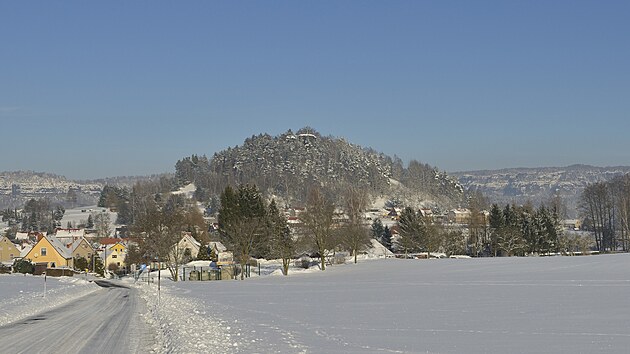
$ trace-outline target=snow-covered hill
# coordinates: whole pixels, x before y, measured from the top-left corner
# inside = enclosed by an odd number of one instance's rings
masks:
[[[248,138],[240,145],[215,153],[211,159],[204,156],[191,156],[178,161],[176,165],[176,174],[180,183],[185,184],[192,182],[201,190],[200,195],[218,195],[228,184],[255,184],[263,191],[292,200],[304,200],[310,188],[316,184],[331,195],[338,196],[349,186],[354,186],[374,196],[387,196],[412,205],[425,201],[442,206],[457,205],[462,199],[462,189],[457,180],[434,167],[412,160],[406,168],[401,160],[349,142],[342,138],[321,135],[317,131],[307,127],[294,132],[290,130],[277,136],[262,134]]]

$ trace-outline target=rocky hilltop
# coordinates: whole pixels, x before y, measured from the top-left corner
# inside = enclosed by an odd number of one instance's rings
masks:
[[[323,136],[313,129],[307,127],[294,132],[290,130],[277,136],[262,134],[250,137],[241,145],[215,153],[211,159],[193,155],[177,162],[176,175],[182,184],[193,182],[198,186],[198,196],[217,195],[229,184],[253,183],[267,193],[284,197],[290,200],[304,200],[309,187],[318,186],[333,195],[339,195],[349,185],[365,190],[369,195],[399,201],[408,205],[424,204],[448,207],[461,203],[463,189],[456,180],[434,167],[413,160],[406,168],[401,160],[349,142],[342,138]]]

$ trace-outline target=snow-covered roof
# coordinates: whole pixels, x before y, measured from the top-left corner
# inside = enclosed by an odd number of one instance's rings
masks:
[[[20,257],[24,258],[31,250],[33,247],[32,245],[28,244],[27,244],[21,249],[20,253]]]
[[[100,245],[115,245],[116,243],[120,243],[123,244],[128,240],[126,239],[118,238],[104,237],[99,240]]]
[[[80,238],[75,240],[74,241],[70,246],[70,250],[73,252],[78,248],[83,241],[87,242],[85,243],[89,245],[91,244],[83,237]]]
[[[191,198],[196,190],[197,189],[195,183],[191,183],[187,185],[182,187],[178,190],[173,192],[171,192],[171,194],[176,195],[182,194],[186,196],[187,197]]]
[[[298,134],[298,137],[315,138],[314,139],[318,138],[316,136],[316,135],[308,133],[301,133],[303,134]]]
[[[208,246],[210,249],[214,249],[219,252],[223,252],[227,250],[227,248],[220,242],[216,241],[214,242],[210,242],[209,241]]]
[[[67,259],[72,258],[72,251],[61,242],[60,240],[53,236],[45,236],[45,237],[54,248],[58,251],[61,256]]]
[[[27,232],[17,232],[15,238],[17,240],[28,240],[29,238],[29,233]]]
[[[580,222],[580,220],[578,219],[566,219],[561,222],[566,225],[567,224],[579,224]]]
[[[380,243],[379,241],[375,239],[371,239],[371,247],[367,249],[365,253],[371,256],[378,257],[392,257],[394,256],[393,252],[392,252]]]
[[[58,228],[55,233],[55,237],[60,238],[81,237],[85,236],[85,229],[76,229],[68,228],[66,229]]]
[[[185,233],[181,240],[180,239],[180,244],[184,242],[188,242],[193,245],[197,247],[201,247],[201,243],[196,240],[190,233]]]

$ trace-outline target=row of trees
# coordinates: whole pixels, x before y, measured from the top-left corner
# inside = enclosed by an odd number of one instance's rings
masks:
[[[241,266],[241,277],[244,277],[244,268],[250,257],[281,258],[283,263],[282,270],[286,276],[292,258],[295,252],[296,243],[292,237],[285,218],[281,214],[274,200],[265,205],[262,195],[255,186],[242,185],[236,190],[229,186],[225,188],[220,198],[221,202],[218,216],[221,238],[231,246]]]
[[[334,199],[316,187],[310,189],[305,204],[305,211],[299,215],[300,227],[292,232],[274,199],[267,202],[256,186],[244,184],[236,188],[227,186],[220,195],[218,209],[219,232],[215,237],[227,244],[234,254],[241,267],[245,267],[250,258],[282,259],[283,272],[287,274],[291,260],[300,253],[316,254],[324,271],[330,256],[339,251],[347,251],[356,256],[370,241],[370,235],[378,240],[386,247],[397,252],[444,252],[448,254],[468,254],[474,256],[504,256],[566,252],[588,249],[588,243],[581,238],[563,234],[557,204],[541,207],[506,205],[503,209],[494,203],[488,213],[481,213],[482,202],[472,206],[473,215],[467,230],[434,223],[411,208],[405,208],[399,217],[400,237],[393,241],[391,230],[378,221],[373,222],[371,230],[365,225],[362,216],[368,205],[367,195],[357,188],[347,187]],[[187,258],[172,255],[184,231],[191,232],[203,245],[212,238],[197,206],[180,195],[170,193],[174,183],[162,181],[135,185],[129,192],[110,188],[102,200],[103,204],[128,209],[131,228],[139,246],[130,248],[130,262],[160,259],[167,263],[176,279],[178,266]],[[621,222],[620,212],[612,209],[611,213]],[[617,207],[624,206],[618,200]]]
[[[130,188],[111,186],[105,186],[101,193],[98,203],[99,207],[108,208],[117,211],[118,215],[116,223],[126,225],[129,232],[128,236],[134,241],[128,246],[126,264],[149,264],[155,262],[165,263],[174,280],[178,279],[180,265],[192,259],[191,255],[183,247],[179,247],[178,243],[182,238],[185,232],[189,232],[195,239],[204,244],[210,241],[208,230],[208,226],[195,202],[189,200],[182,195],[171,193],[178,186],[175,178],[161,175],[159,179],[138,182]],[[102,213],[97,213],[87,223],[93,223],[95,228],[99,230],[99,218]]]
[[[27,201],[21,210],[15,209],[7,209],[1,211],[2,217],[2,221],[7,222],[13,231],[11,233],[12,235],[16,231],[21,231],[25,232],[32,231],[40,231],[53,232],[54,229],[61,226],[60,222],[65,213],[65,209],[60,204],[54,205],[47,199],[33,199]]]
[[[285,218],[280,211],[274,200],[265,205],[261,192],[254,186],[242,185],[235,190],[228,186],[221,195],[221,205],[219,211],[219,225],[222,238],[234,251],[243,268],[250,257],[271,258],[281,258],[283,272],[286,276],[291,261],[297,252],[315,253],[319,256],[321,269],[325,270],[328,257],[338,250],[346,250],[354,253],[356,263],[356,255],[369,241],[369,231],[360,218],[367,204],[367,197],[354,188],[348,188],[343,197],[345,219],[340,218],[332,201],[316,188],[311,189],[306,204],[306,210],[299,216],[301,227],[296,234],[292,235]]]
[[[208,227],[201,213],[196,205],[181,195],[175,194],[168,194],[164,195],[158,193],[154,195],[136,195],[137,201],[134,216],[134,220],[131,225],[132,237],[136,244],[128,248],[127,263],[146,264],[157,262],[165,263],[174,280],[178,279],[180,265],[192,259],[184,247],[177,245],[187,231],[195,238],[203,243],[209,242]]]
[[[420,252],[444,252],[448,254],[467,254],[473,256],[508,256],[530,254],[568,253],[578,251],[585,251],[589,249],[589,241],[579,236],[564,234],[557,208],[542,205],[536,210],[530,205],[518,206],[510,205],[500,208],[497,204],[493,204],[489,213],[479,212],[473,212],[467,229],[458,229],[448,225],[434,223],[431,218],[425,217],[411,208],[405,208],[399,217],[400,238],[391,244],[394,251],[407,253]],[[383,238],[383,244],[387,244],[387,239]],[[378,228],[373,224],[373,230]]]
[[[560,218],[556,208],[549,208],[542,204],[537,210],[527,204],[523,206],[507,205],[501,210],[497,204],[493,204],[489,216],[490,237],[486,241],[486,247],[491,255],[521,255],[525,253],[534,254],[556,253],[569,251],[569,247],[563,237],[563,230]]]
[[[579,206],[581,214],[584,219],[584,227],[593,232],[597,250],[604,252],[607,251],[615,251],[620,249],[626,251],[630,251],[630,175],[625,175],[606,182],[601,182],[590,185],[586,187],[581,196]]]
[[[476,213],[474,218],[483,219],[470,223],[468,231],[435,223],[410,208],[405,208],[399,217],[400,237],[393,241],[391,230],[375,220],[370,231],[364,223],[363,215],[368,203],[366,195],[356,188],[348,187],[341,197],[341,205],[338,209],[330,198],[317,188],[311,188],[305,204],[306,208],[299,216],[300,226],[292,232],[274,200],[267,203],[258,188],[252,185],[240,185],[237,189],[227,186],[221,195],[218,214],[219,232],[218,236],[234,253],[237,261],[243,269],[251,258],[282,259],[283,273],[287,274],[291,260],[301,252],[318,255],[321,269],[325,270],[329,257],[340,251],[351,252],[356,257],[361,250],[369,244],[371,236],[393,251],[406,253],[425,252],[444,252],[448,254],[457,254],[505,256],[564,251],[575,248],[562,234],[559,217],[555,210],[542,206],[537,209],[527,206],[507,206],[501,210],[495,203],[488,214]],[[177,253],[175,245],[184,231],[203,231],[203,218],[198,224],[181,221],[192,218],[198,208],[178,195],[170,195],[165,202],[161,202],[160,193],[151,198],[136,198],[142,202],[135,208],[145,210],[136,214],[133,230],[140,242],[136,253],[139,258],[158,258],[173,263],[168,265],[176,279],[178,265],[184,261]],[[210,238],[200,240],[205,243]]]

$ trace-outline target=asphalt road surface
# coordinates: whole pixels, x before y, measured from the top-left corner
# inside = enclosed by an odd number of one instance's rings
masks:
[[[60,307],[29,317],[23,320],[0,327],[0,352],[5,353],[136,353],[150,352],[152,345],[151,341],[154,337],[139,316],[143,303],[136,295],[136,290],[126,287],[115,282],[101,281],[95,282],[103,288]]]

